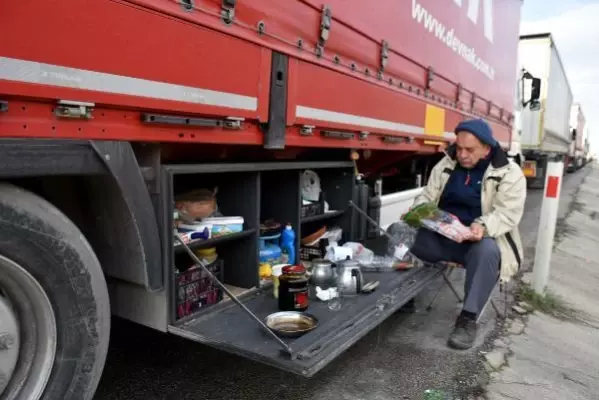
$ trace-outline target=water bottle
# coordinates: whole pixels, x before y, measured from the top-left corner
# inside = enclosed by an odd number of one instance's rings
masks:
[[[287,224],[281,235],[281,251],[284,258],[288,258],[284,262],[288,264],[294,265],[296,260],[295,255],[295,233],[292,228],[291,224]]]

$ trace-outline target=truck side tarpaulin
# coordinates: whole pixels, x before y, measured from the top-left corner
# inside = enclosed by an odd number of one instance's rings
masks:
[[[0,93],[24,96],[75,99],[98,104],[203,113],[210,115],[239,117],[266,120],[268,110],[268,86],[270,70],[271,52],[256,45],[220,33],[177,21],[164,15],[134,7],[124,2],[97,0],[87,0],[83,8],[77,0],[49,0],[36,3],[36,12],[15,2],[3,4],[0,14],[0,21],[6,40],[0,41]],[[44,35],[31,35],[31,26],[36,27]]]
[[[461,83],[464,88],[510,112],[513,110],[513,89],[516,81],[517,45],[518,44],[521,0],[377,0],[376,3],[358,0],[330,0],[325,3],[330,6],[334,19],[377,41],[386,40],[392,52],[387,70],[392,74],[405,75],[408,70],[402,68],[402,58],[414,61],[422,66],[431,66],[434,71],[454,83]],[[346,54],[359,61],[368,61],[378,63],[378,53],[367,53],[357,47],[355,41],[335,41],[337,26],[333,25],[327,49],[337,54]],[[323,2],[319,0],[306,0],[314,6],[320,8]]]
[[[244,117],[251,127],[268,119],[271,63],[273,51],[289,55],[287,129],[295,133],[300,123],[326,128],[355,129],[369,133],[416,137],[433,142],[452,140],[455,124],[470,115],[478,115],[488,119],[503,147],[509,147],[513,109],[512,95],[516,82],[515,68],[521,0],[380,0],[375,3],[352,0],[330,0],[325,3],[314,0],[287,1],[284,9],[278,0],[236,1],[234,21],[230,24],[222,23],[222,1],[195,2],[195,7],[184,7],[178,0],[90,0],[84,8],[74,6],[75,0],[48,0],[39,6],[35,15],[25,7],[12,5],[5,10],[6,41],[0,44],[0,73],[0,91],[10,95],[40,98],[70,98],[118,107],[156,109],[224,117]],[[334,147],[394,148],[372,136],[359,143],[355,140],[335,141]],[[331,147],[331,139],[322,140],[289,134],[287,144]],[[47,34],[42,36],[28,35],[29,26],[37,26]],[[323,25],[323,5],[330,8],[332,21]],[[50,47],[47,43],[60,43],[69,36],[69,46]],[[383,43],[388,43],[387,61],[379,79],[385,53]],[[414,144],[411,138],[401,147]],[[28,20],[27,26],[14,22]],[[88,49],[84,58],[81,49]]]

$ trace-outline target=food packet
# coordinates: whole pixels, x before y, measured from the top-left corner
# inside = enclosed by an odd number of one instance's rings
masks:
[[[460,243],[471,238],[472,234],[470,228],[462,224],[458,218],[454,215],[438,208],[438,206],[432,203],[424,203],[413,208],[403,216],[403,220],[409,225],[416,228],[424,228],[438,233],[456,242]]]

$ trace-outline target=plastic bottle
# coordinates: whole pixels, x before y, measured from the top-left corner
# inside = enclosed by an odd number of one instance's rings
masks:
[[[281,235],[281,249],[283,258],[288,258],[283,262],[291,265],[295,264],[295,233],[291,225],[292,224],[287,224]]]

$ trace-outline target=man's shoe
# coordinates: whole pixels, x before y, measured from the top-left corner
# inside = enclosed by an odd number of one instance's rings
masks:
[[[465,350],[469,349],[474,345],[476,337],[477,331],[477,326],[475,320],[462,315],[460,315],[457,320],[453,331],[450,336],[448,341],[448,345],[453,348],[461,350]]]

